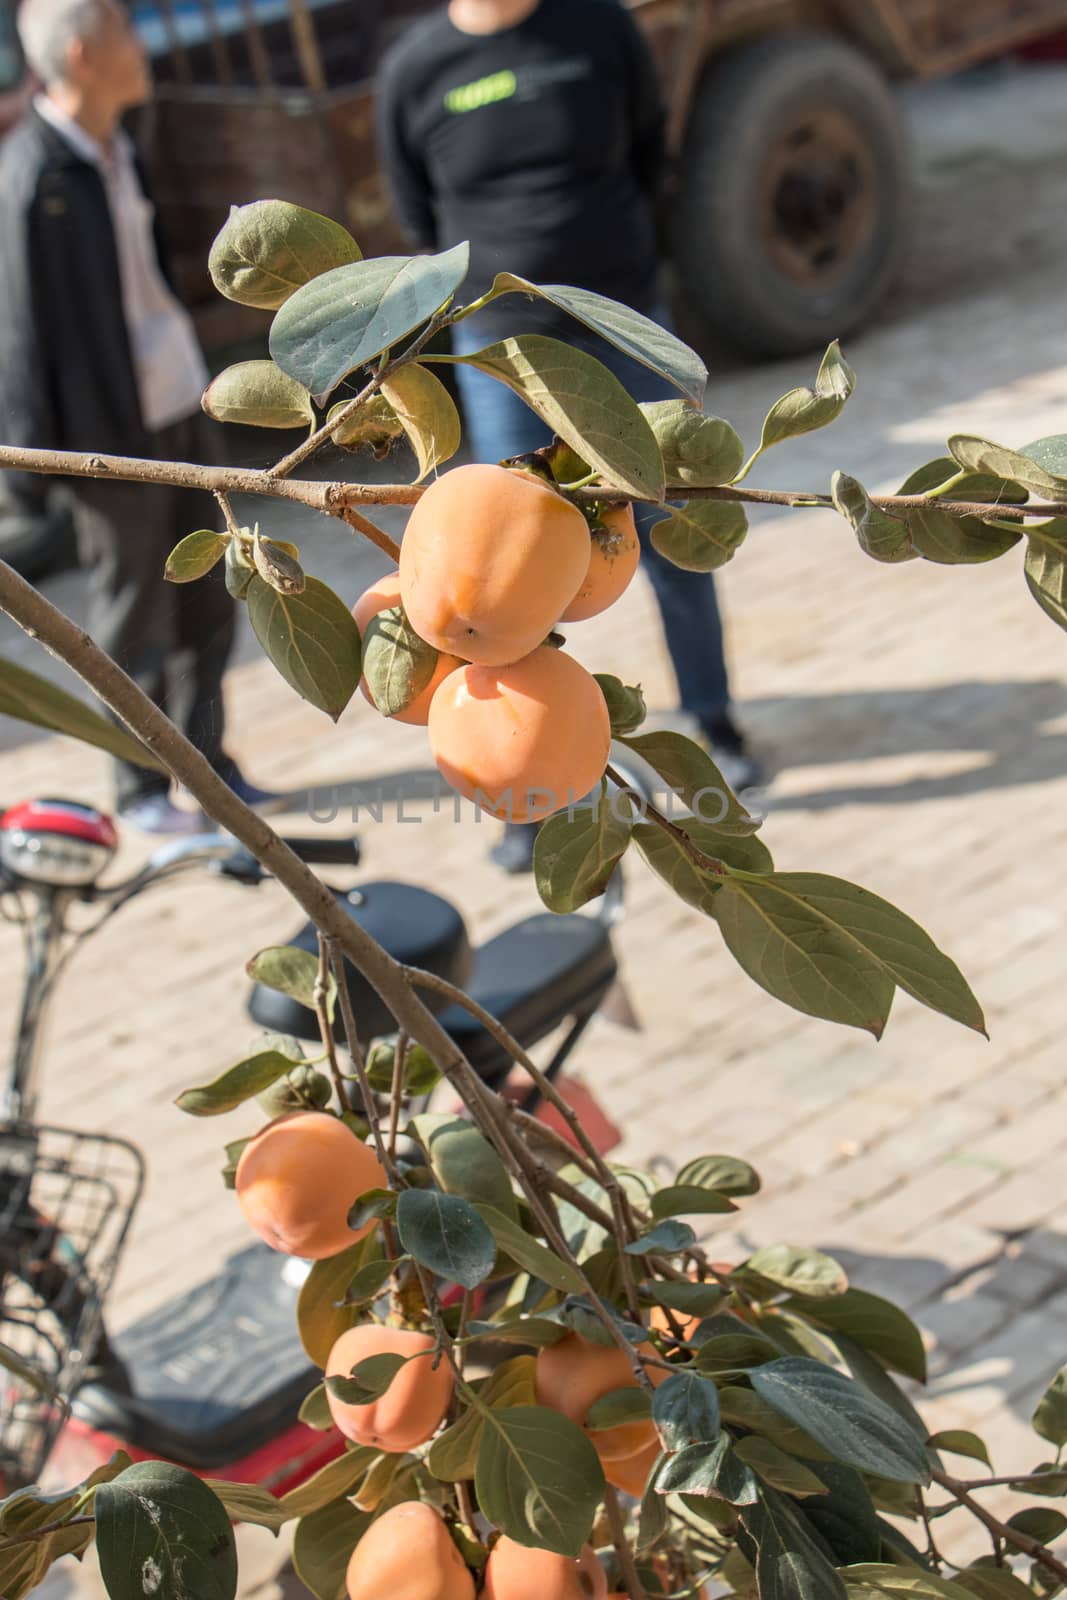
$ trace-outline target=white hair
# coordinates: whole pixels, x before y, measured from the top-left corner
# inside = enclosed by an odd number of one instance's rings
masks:
[[[65,78],[70,47],[76,42],[93,38],[103,29],[110,7],[108,0],[21,0],[16,19],[18,33],[27,64],[46,86]]]

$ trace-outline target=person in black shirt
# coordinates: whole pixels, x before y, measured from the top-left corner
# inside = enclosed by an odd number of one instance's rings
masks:
[[[409,29],[382,62],[377,95],[378,137],[385,174],[400,222],[415,248],[442,250],[469,239],[472,265],[463,293],[468,301],[484,293],[501,270],[538,282],[571,284],[604,294],[667,324],[656,238],[656,195],[664,157],[663,113],[654,66],[640,30],[620,0],[453,0]],[[684,710],[695,719],[734,788],[751,787],[760,777],[730,714],[728,677],[713,578],[681,571],[652,549],[648,533],[660,512],[647,506],[637,516],[643,555],[660,611]],[[671,398],[675,392],[663,381],[543,301],[508,295],[453,328],[453,352],[466,355],[508,335],[538,332],[582,348],[606,364],[639,402]],[[474,459],[495,461],[538,448],[550,438],[545,426],[511,390],[484,374],[459,364],[455,371],[465,415],[467,444]],[[513,871],[529,867],[534,828],[510,824],[495,859]]]

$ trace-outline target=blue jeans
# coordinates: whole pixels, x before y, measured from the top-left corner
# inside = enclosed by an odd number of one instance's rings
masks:
[[[666,643],[677,681],[681,707],[707,729],[728,713],[729,689],[721,620],[712,575],[687,572],[662,557],[651,545],[650,529],[665,513],[647,504],[635,509],[644,563],[661,615]],[[453,368],[462,402],[467,445],[474,461],[494,462],[541,448],[552,440],[550,430],[516,394],[499,381],[472,368],[458,364]],[[638,402],[649,402],[678,397],[675,390],[652,372],[574,322],[567,328],[567,343],[582,348],[604,363]],[[452,328],[453,353],[460,355],[474,353],[495,340],[495,332],[481,332],[476,315]],[[656,311],[656,320],[667,325],[666,311]],[[533,331],[523,329],[520,315],[512,332]]]

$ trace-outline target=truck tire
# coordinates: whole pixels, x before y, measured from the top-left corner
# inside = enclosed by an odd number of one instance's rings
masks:
[[[887,289],[902,254],[908,208],[908,146],[892,89],[875,63],[851,45],[823,32],[797,30],[763,37],[731,49],[711,62],[697,90],[682,153],[673,249],[682,299],[699,324],[732,346],[762,356],[786,356],[818,348],[854,329],[869,315]]]

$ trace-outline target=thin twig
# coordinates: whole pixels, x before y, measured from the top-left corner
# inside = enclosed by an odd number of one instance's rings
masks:
[[[409,1042],[408,1035],[402,1029],[398,1032],[394,1052],[393,1073],[391,1091],[388,1143],[388,1150],[390,1162],[395,1165],[396,1159],[396,1147],[399,1129],[400,1108],[403,1096],[403,1085],[404,1071]]]
[[[223,491],[217,491],[215,497],[223,515],[227,531],[235,538],[241,532],[231,505],[229,494]]]
[[[1056,1577],[1060,1583],[1067,1584],[1067,1565],[1036,1539],[1001,1521],[973,1498],[964,1483],[938,1471],[931,1474],[934,1481],[951,1494],[956,1501],[967,1509],[983,1524],[994,1540],[1008,1545],[1031,1558]]]
[[[318,935],[319,965],[313,991],[313,1003],[323,1045],[341,1112],[349,1111],[351,1107],[338,1061],[336,1043],[330,1013],[329,1000],[330,954],[328,939],[320,931]]]
[[[64,1532],[73,1527],[94,1525],[96,1519],[92,1516],[83,1516],[45,1524],[34,1529],[10,1534],[0,1534],[0,1553],[13,1546],[37,1541],[48,1537],[55,1533]]]
[[[341,509],[340,519],[361,533],[372,543],[395,562],[399,561],[400,547],[388,534],[369,519],[364,516],[352,505]]]
[[[639,799],[641,819],[652,823],[670,836],[679,846],[690,861],[700,870],[719,878],[725,877],[727,869],[723,861],[708,855],[693,842],[683,829],[674,823],[628,784],[627,780],[609,764],[605,770],[605,775],[624,792]]]
[[[646,1600],[646,1594],[638,1575],[632,1551],[627,1538],[624,1521],[616,1490],[609,1484],[605,1484],[603,1500],[606,1515],[619,1566],[620,1581],[631,1600]]]

